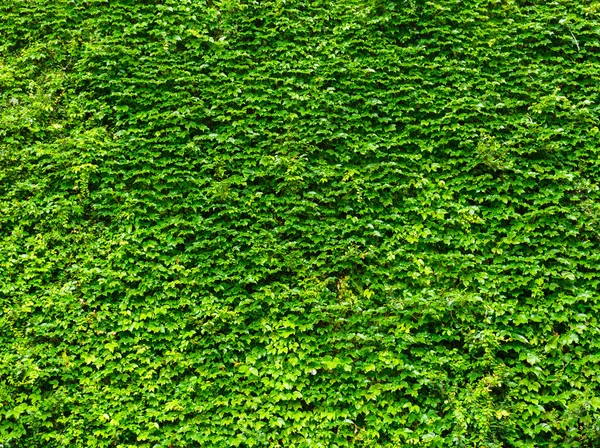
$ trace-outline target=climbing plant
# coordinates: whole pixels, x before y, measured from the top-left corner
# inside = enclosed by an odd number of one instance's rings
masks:
[[[13,0],[0,2],[0,443],[4,448],[103,447],[127,448],[416,446],[439,447],[591,447],[600,445],[600,132],[600,2],[582,0],[315,0]]]

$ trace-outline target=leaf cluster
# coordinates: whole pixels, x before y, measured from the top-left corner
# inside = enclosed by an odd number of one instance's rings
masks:
[[[400,0],[260,1],[218,0],[15,0],[0,2],[0,442],[5,447],[341,447],[345,446],[510,447],[591,447],[600,445],[600,281],[599,2],[564,0]]]

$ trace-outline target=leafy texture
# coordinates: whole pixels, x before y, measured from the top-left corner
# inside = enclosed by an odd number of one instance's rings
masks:
[[[599,117],[600,107],[600,3],[584,0],[431,0],[240,1],[236,0],[7,0],[0,3],[0,442],[5,447],[326,447],[359,446],[600,447],[600,201]]]

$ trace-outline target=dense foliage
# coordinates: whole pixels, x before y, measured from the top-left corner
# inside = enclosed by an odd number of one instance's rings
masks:
[[[0,0],[0,442],[5,447],[340,447],[345,446],[600,447],[600,131],[600,2],[583,0],[318,0]]]

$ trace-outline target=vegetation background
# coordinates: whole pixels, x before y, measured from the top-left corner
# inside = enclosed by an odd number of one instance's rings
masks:
[[[341,447],[345,446],[600,447],[600,219],[599,184],[600,2],[583,0],[252,0],[0,0],[0,442],[5,447]]]

